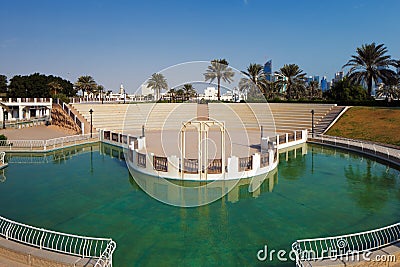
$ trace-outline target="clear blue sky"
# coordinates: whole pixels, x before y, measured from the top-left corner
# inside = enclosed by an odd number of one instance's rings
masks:
[[[0,73],[11,77],[17,74],[27,75],[36,72],[61,76],[74,82],[79,75],[91,75],[108,89],[117,90],[121,81],[129,92],[133,92],[153,73],[175,64],[195,60],[210,60],[216,58],[226,58],[233,67],[242,70],[250,63],[262,63],[272,58],[274,71],[286,63],[297,63],[307,74],[332,77],[350,57],[361,44],[373,42],[385,44],[393,58],[400,58],[400,33],[398,19],[400,7],[400,0],[365,1],[357,0],[344,1],[340,0],[290,1],[236,0],[163,1],[43,0],[38,1],[0,0]]]

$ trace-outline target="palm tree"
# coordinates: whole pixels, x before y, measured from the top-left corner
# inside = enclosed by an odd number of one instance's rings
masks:
[[[196,92],[192,84],[184,84],[182,90],[183,88],[185,100],[189,100],[191,97],[195,96]]]
[[[206,73],[204,73],[205,79],[205,81],[211,80],[210,81],[211,84],[215,79],[217,80],[218,90],[218,102],[220,99],[221,94],[220,91],[220,85],[221,79],[225,82],[230,83],[233,81],[234,71],[229,67],[228,66],[229,63],[224,59],[215,59],[211,61],[211,65],[207,67]]]
[[[49,89],[50,87],[50,91],[53,95],[57,95],[57,93],[60,93],[61,93],[61,92],[63,88],[58,82],[54,81],[53,81],[49,83],[48,82]],[[57,91],[58,89],[58,92]]]
[[[392,66],[395,67],[396,61],[391,59],[391,56],[386,54],[388,49],[382,44],[377,45],[374,43],[361,45],[361,48],[357,48],[357,54],[352,56],[352,58],[342,67],[350,67],[350,68],[347,74],[350,80],[359,84],[363,83],[367,85],[368,95],[371,96],[373,82],[377,83],[380,78],[384,83],[389,79],[395,75],[395,72],[388,67]]]
[[[95,91],[97,87],[97,85],[93,78],[92,77],[87,75],[87,76],[80,76],[75,84],[75,88],[79,91],[80,90],[82,90],[82,94],[84,97],[85,92],[90,93]]]
[[[173,88],[172,88],[167,92],[171,100],[171,102],[175,102],[176,90]]]
[[[314,80],[310,82],[308,88],[310,90],[311,94],[311,98],[312,100],[315,96],[315,94],[316,88],[317,90],[319,86],[319,82]]]
[[[180,98],[182,103],[184,98],[185,93],[183,89],[179,89],[176,91],[176,94],[177,98]]]
[[[163,74],[159,73],[154,73],[150,78],[147,83],[147,86],[154,90],[154,96],[156,101],[159,100],[160,96],[160,93],[162,89],[167,89],[168,87],[167,81]]]
[[[100,94],[101,98],[101,101],[103,105],[103,99],[104,91],[105,89],[103,85],[98,85],[96,89],[96,93],[99,94]]]
[[[260,64],[253,64],[251,63],[247,69],[246,71],[242,71],[242,72],[246,77],[247,78],[242,78],[239,82],[239,90],[248,92],[252,92],[255,94],[259,93],[258,92],[257,88],[258,89],[265,95],[266,94],[267,86],[267,82],[265,74],[263,68]]]
[[[400,77],[394,77],[387,81],[387,83],[376,91],[376,96],[381,97],[385,97],[387,103],[391,102],[391,100],[396,99],[400,99]]]
[[[286,87],[286,95],[287,99],[291,99],[292,98],[296,95],[298,96],[298,92],[304,88],[305,78],[306,73],[304,73],[302,69],[300,69],[298,65],[294,64],[286,64],[277,72],[276,73],[280,79],[276,82],[282,89],[285,85]]]

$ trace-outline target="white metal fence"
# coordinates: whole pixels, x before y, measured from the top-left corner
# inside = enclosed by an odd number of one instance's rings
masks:
[[[31,226],[16,222],[0,216],[0,235],[9,240],[15,241],[38,248],[57,252],[82,257],[92,257],[98,259],[99,264],[95,266],[112,266],[112,255],[116,247],[115,242],[110,238],[97,238],[82,236],[68,234],[44,229]],[[100,265],[105,261],[108,265]]]
[[[92,139],[99,139],[99,133],[93,133],[93,134],[77,135],[56,138],[45,140],[0,140],[0,150],[17,151],[23,150],[26,151],[34,151],[47,150],[57,148],[64,148],[62,147],[83,143]]]
[[[61,107],[71,118],[77,125],[81,130],[81,133],[84,134],[84,122],[81,121],[74,113],[68,105],[59,99],[57,99],[57,105],[58,103]]]
[[[305,262],[333,258],[337,259],[339,257],[355,255],[365,252],[375,250],[388,245],[400,241],[400,222],[392,225],[377,229],[353,234],[322,238],[308,239],[298,240],[292,244],[292,249],[296,256],[296,266],[305,266]]]
[[[394,147],[390,147],[390,145],[380,144],[368,141],[352,139],[332,136],[322,135],[316,135],[309,138],[308,141],[320,143],[348,149],[376,156],[386,160],[392,161],[393,163],[400,164],[400,150]]]

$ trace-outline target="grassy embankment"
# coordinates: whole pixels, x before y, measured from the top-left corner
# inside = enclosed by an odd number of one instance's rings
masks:
[[[366,107],[353,107],[348,110],[335,124],[326,134],[329,135],[349,138],[366,140],[396,145],[400,146],[400,108],[388,108]]]

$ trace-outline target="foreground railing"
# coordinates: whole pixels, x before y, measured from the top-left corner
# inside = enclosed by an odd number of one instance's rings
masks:
[[[296,256],[296,266],[304,266],[304,261],[313,261],[325,259],[337,259],[338,257],[342,257],[360,254],[364,252],[371,251],[394,243],[400,241],[400,222],[392,225],[377,229],[353,234],[332,237],[309,239],[298,240],[292,244],[292,249]]]
[[[114,241],[110,241],[112,242],[109,242],[106,248],[100,256],[100,258],[99,258],[94,266],[95,267],[112,267],[112,257],[113,253],[116,248],[116,244]]]
[[[96,263],[97,266],[112,266],[112,255],[116,246],[115,242],[110,238],[97,238],[68,234],[44,229],[31,226],[16,222],[0,216],[0,236],[2,236],[8,240],[11,240],[41,249],[77,256],[85,258],[86,257],[92,257],[98,259],[99,265]],[[104,265],[101,265],[103,262],[108,264]]]
[[[99,139],[99,133],[92,133],[94,134],[76,135],[56,138],[45,140],[0,140],[0,150],[27,150],[31,151],[38,150],[45,150],[57,148],[62,148],[71,144],[75,145],[93,139]]]

